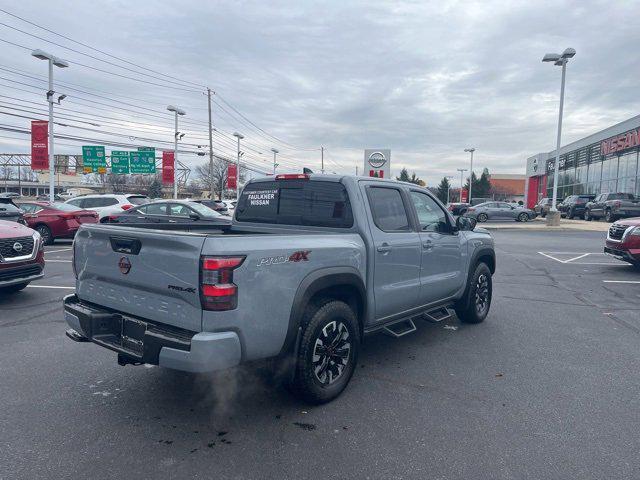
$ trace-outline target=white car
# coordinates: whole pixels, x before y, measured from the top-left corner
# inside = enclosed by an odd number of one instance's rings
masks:
[[[72,193],[68,192],[62,192],[58,194],[59,196],[60,197],[65,200],[70,199],[75,197],[76,196]]]
[[[76,197],[65,202],[83,209],[89,209],[98,213],[101,221],[109,215],[116,214],[133,207],[139,205],[149,202],[148,196],[138,194],[95,194],[93,195],[85,195]]]

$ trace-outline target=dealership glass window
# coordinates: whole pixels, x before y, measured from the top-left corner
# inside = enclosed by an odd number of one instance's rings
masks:
[[[618,181],[618,186],[617,191],[620,192],[635,194],[635,189],[636,177],[627,177]]]
[[[601,178],[602,162],[598,162],[589,164],[587,181],[590,183],[600,182]]]

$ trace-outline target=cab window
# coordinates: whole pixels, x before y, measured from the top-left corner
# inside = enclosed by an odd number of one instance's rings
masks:
[[[420,227],[422,231],[433,232],[446,233],[449,231],[447,219],[447,216],[434,199],[433,199],[427,194],[415,191],[411,191],[411,199],[415,207]]]

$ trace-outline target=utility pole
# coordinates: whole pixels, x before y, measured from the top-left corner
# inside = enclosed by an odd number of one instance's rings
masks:
[[[210,199],[213,200],[214,198],[214,176],[213,172],[214,168],[214,162],[212,142],[212,117],[211,94],[211,89],[207,87],[208,107],[208,113],[209,135],[209,164],[210,186]]]
[[[167,110],[175,113],[175,123],[174,146],[174,166],[173,170],[174,178],[174,193],[173,198],[176,199],[178,198],[178,182],[177,175],[178,153],[178,140],[180,133],[178,130],[178,116],[182,116],[186,114],[186,112],[179,108],[172,105],[168,105]],[[181,137],[185,135],[183,134]]]
[[[324,148],[325,147],[321,146],[321,173],[324,174]]]
[[[273,153],[273,172],[274,176],[276,173],[276,169],[278,165],[276,161],[276,156],[279,152],[277,149],[273,148],[271,150]]]
[[[240,146],[240,140],[244,138],[245,137],[241,134],[237,132],[236,132],[232,135],[236,137],[237,137],[237,160],[236,183],[236,201],[239,202],[239,192],[240,172],[240,159],[241,155]]]
[[[456,170],[460,172],[461,180],[460,193],[460,197],[459,200],[462,204],[462,191],[464,186],[463,179],[463,174],[468,170],[460,168]]]

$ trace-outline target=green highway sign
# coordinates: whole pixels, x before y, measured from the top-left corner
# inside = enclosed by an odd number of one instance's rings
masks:
[[[155,160],[155,149],[149,149],[147,150],[140,150],[136,152],[133,151],[129,152],[130,173],[135,174],[152,174],[156,173]]]
[[[106,165],[105,146],[82,146],[83,158],[83,165],[85,174],[97,171],[99,173],[106,173]]]
[[[111,174],[128,174],[130,169],[129,168],[129,151],[111,151]]]
[[[155,147],[138,147],[137,151],[138,150],[140,153],[141,151],[154,152],[155,154]]]

